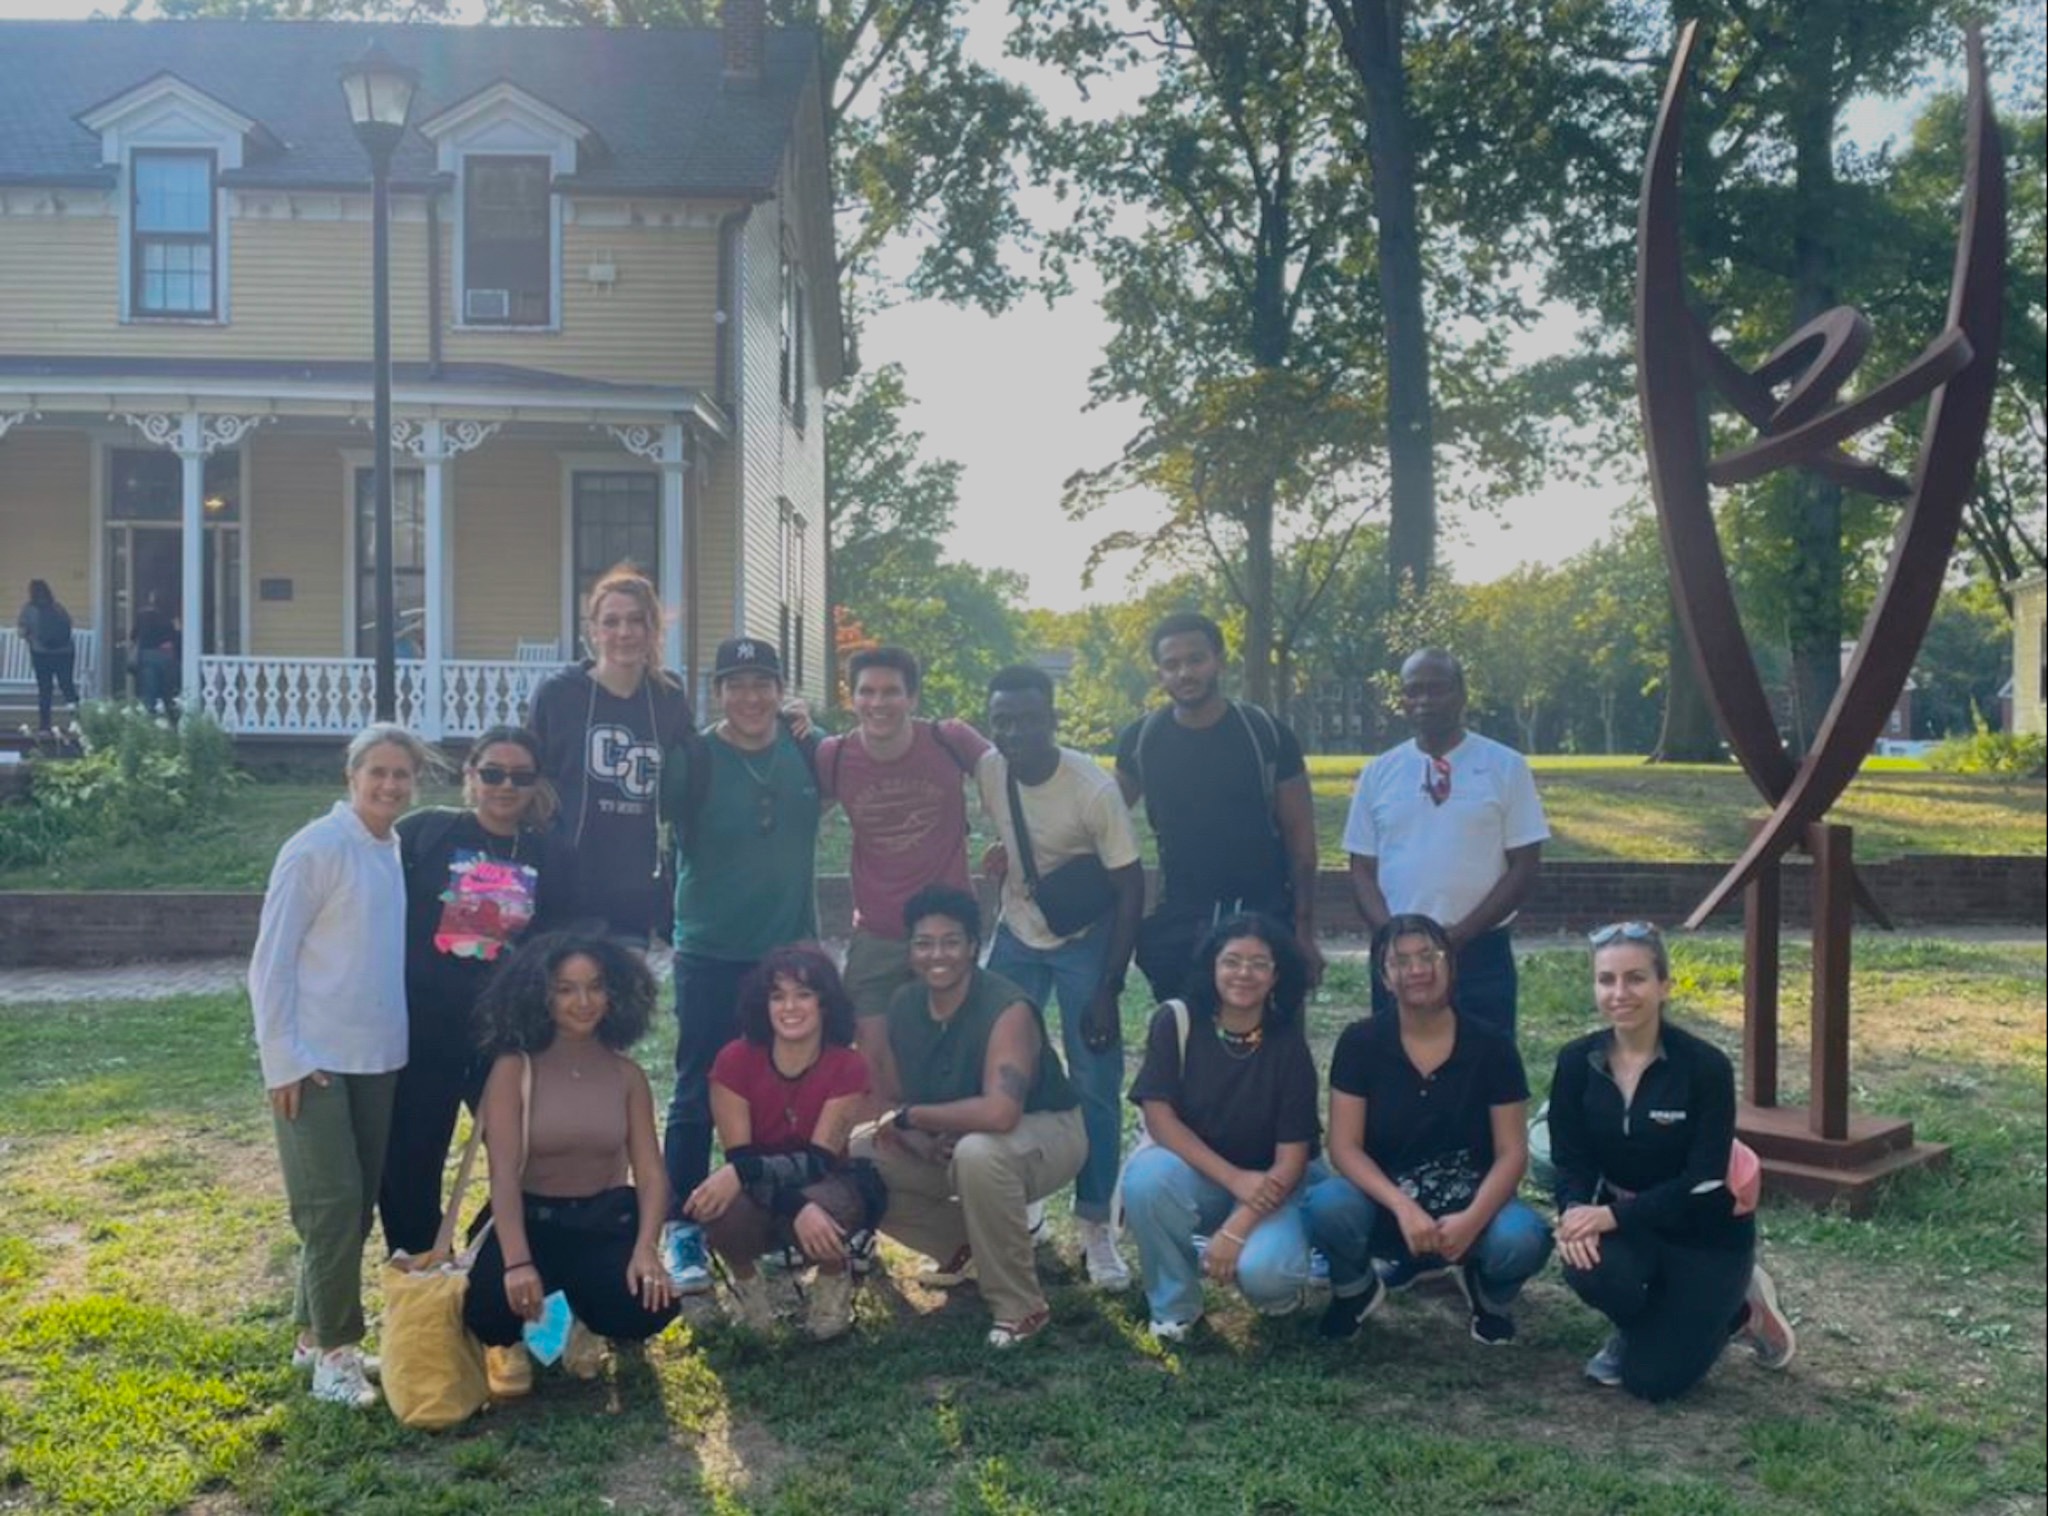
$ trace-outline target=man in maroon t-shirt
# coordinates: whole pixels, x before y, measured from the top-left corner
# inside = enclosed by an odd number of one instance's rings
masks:
[[[966,788],[988,743],[970,727],[957,720],[926,722],[915,719],[922,671],[914,653],[886,645],[854,654],[848,672],[857,730],[824,741],[816,758],[822,800],[843,806],[852,830],[851,874],[855,925],[842,977],[858,1014],[863,1051],[886,1041],[884,1019],[895,991],[912,981],[902,912],[908,899],[935,883],[969,891]]]

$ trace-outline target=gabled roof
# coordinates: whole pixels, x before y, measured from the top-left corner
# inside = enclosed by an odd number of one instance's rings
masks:
[[[103,179],[98,138],[78,118],[165,73],[262,128],[234,182],[245,186],[368,185],[367,161],[348,121],[336,75],[374,40],[422,75],[413,120],[425,122],[501,84],[510,84],[590,128],[610,150],[581,165],[575,183],[584,191],[757,198],[773,189],[817,58],[817,34],[807,29],[768,29],[759,88],[743,92],[722,89],[723,45],[716,30],[433,26],[328,22],[104,21],[0,21],[0,183],[96,183]],[[403,140],[392,165],[395,182],[423,182],[436,176],[434,145],[414,130]]]

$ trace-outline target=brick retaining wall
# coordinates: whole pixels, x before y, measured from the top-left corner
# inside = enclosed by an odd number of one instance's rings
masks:
[[[0,892],[0,967],[83,965],[247,954],[253,944],[261,895],[231,892]],[[1911,856],[1865,865],[1863,871],[1878,899],[1902,926],[2019,926],[2040,929],[2048,924],[2048,874],[2040,857],[1976,856]],[[1579,930],[1610,920],[1637,918],[1669,923],[1681,920],[1720,876],[1720,865],[1563,861],[1546,864],[1518,925],[1527,933]],[[1319,926],[1329,936],[1357,935],[1361,929],[1343,872],[1331,870],[1320,878]],[[844,876],[826,876],[818,885],[821,922],[826,936],[844,936],[850,917],[850,895]],[[1797,860],[1786,866],[1784,894],[1788,925],[1804,925],[1808,908],[1808,871]],[[1739,905],[1716,920],[1739,924]]]

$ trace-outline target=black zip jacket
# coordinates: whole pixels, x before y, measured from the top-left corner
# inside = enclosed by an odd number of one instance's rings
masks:
[[[1632,1101],[1625,1103],[1608,1066],[1615,1034],[1607,1029],[1575,1040],[1559,1052],[1550,1100],[1550,1132],[1560,1214],[1571,1205],[1609,1204],[1621,1233],[1653,1233],[1669,1241],[1698,1246],[1741,1247],[1753,1241],[1753,1219],[1735,1216],[1726,1180],[1734,1134],[1736,1100],[1732,1064],[1719,1048],[1665,1020],[1657,1056],[1641,1075]]]

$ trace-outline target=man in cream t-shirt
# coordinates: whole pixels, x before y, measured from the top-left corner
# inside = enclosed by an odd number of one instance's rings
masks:
[[[1467,686],[1458,659],[1438,648],[1411,655],[1401,670],[1402,704],[1416,737],[1380,755],[1360,774],[1344,836],[1355,898],[1369,928],[1376,933],[1393,914],[1424,913],[1444,925],[1456,952],[1455,1009],[1514,1035],[1518,987],[1509,927],[1539,869],[1541,845],[1550,835],[1528,764],[1521,754],[1463,726]],[[1391,995],[1375,974],[1372,989],[1375,1014],[1392,1009]]]
[[[1001,852],[992,849],[986,867],[1001,878],[1001,916],[989,950],[987,969],[1015,983],[1045,1013],[1057,995],[1065,1061],[1081,1105],[1090,1151],[1075,1183],[1075,1209],[1091,1284],[1123,1289],[1130,1276],[1115,1248],[1109,1213],[1120,1160],[1123,1061],[1119,1002],[1143,910],[1145,881],[1132,821],[1113,777],[1087,755],[1057,746],[1053,685],[1042,669],[1019,665],[996,673],[990,685],[986,727],[995,747],[980,757],[975,774],[984,809],[1001,837]],[[1093,855],[1109,875],[1104,910],[1096,920],[1063,936],[1050,927],[1032,893],[1011,799],[1011,775],[1030,846],[1029,872],[1042,882],[1062,866]]]

